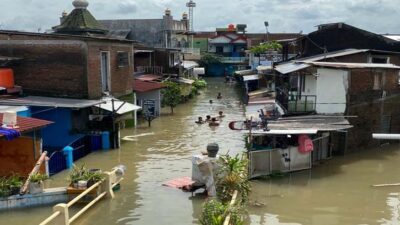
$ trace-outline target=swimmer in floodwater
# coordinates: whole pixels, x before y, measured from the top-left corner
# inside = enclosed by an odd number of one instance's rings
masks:
[[[216,119],[217,118],[212,118],[210,123],[209,121],[209,126],[219,126],[219,124]]]
[[[195,123],[200,124],[206,123],[205,122],[202,117],[198,117],[198,119],[199,120],[195,121]]]
[[[213,100],[209,100],[209,103],[212,104],[213,102]]]
[[[222,96],[220,92],[219,91],[217,98],[218,99],[222,99]]]
[[[208,115],[207,114],[205,122],[206,121],[211,121],[211,117],[212,116]]]
[[[220,118],[225,117],[225,114],[224,116],[223,111],[219,111],[219,116]]]

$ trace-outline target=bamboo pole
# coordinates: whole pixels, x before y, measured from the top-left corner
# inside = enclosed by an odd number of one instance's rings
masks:
[[[27,191],[32,175],[33,175],[38,172],[39,169],[45,159],[47,155],[47,151],[44,151],[41,155],[37,162],[36,163],[34,167],[30,173],[26,181],[22,187],[21,187],[20,191],[20,195],[24,195]]]
[[[391,184],[380,184],[372,185],[372,187],[381,187],[396,186],[400,186],[400,183],[395,183]]]
[[[228,207],[230,208],[230,207],[234,206],[235,203],[238,195],[238,191],[236,189],[232,197],[232,198]],[[223,225],[228,225],[230,224],[230,220],[231,216],[229,213],[225,219]]]

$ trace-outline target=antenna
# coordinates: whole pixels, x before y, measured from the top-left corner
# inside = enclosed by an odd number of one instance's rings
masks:
[[[189,9],[189,31],[193,32],[194,31],[193,24],[193,8],[196,7],[196,3],[192,0],[191,0],[187,3],[186,4],[186,5]]]

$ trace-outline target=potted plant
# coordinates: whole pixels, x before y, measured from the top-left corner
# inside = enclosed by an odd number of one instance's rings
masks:
[[[38,172],[39,173],[32,174],[30,178],[29,189],[29,193],[32,194],[42,193],[44,188],[43,180],[44,181],[46,180],[50,177],[46,176],[48,175],[42,174]]]
[[[73,165],[73,167],[70,173],[69,174],[69,178],[70,186],[76,188],[78,188],[79,181],[87,181],[86,179],[88,171],[88,169],[83,165],[79,167],[75,165]]]
[[[10,192],[9,186],[7,181],[4,177],[0,177],[0,197],[7,197],[11,195],[11,190]]]
[[[8,185],[11,192],[11,195],[15,195],[19,194],[20,189],[23,184],[23,180],[20,176],[16,175],[12,175],[12,176],[8,178]]]
[[[100,173],[102,172],[98,170],[96,171],[88,171],[90,172],[86,174],[87,186],[88,187],[89,187],[100,181],[104,179],[104,174]]]

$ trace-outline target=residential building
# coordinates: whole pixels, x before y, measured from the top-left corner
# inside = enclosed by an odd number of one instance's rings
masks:
[[[306,57],[319,54],[332,52],[351,48],[358,49],[369,49],[400,52],[400,43],[397,41],[379,34],[368,31],[343,23],[332,23],[330,24],[322,24],[317,26],[317,30],[297,39],[295,43],[299,57]]]
[[[53,122],[37,119],[17,116],[16,121],[16,127],[12,129],[20,134],[22,136],[11,138],[4,133],[4,128],[2,128],[0,143],[0,176],[9,176],[15,174],[19,174],[25,176],[29,174],[44,150],[41,143],[42,139],[40,135],[40,130],[45,127],[51,124]],[[40,167],[40,172],[45,174],[48,172],[45,164]],[[0,113],[0,121],[3,123],[4,114]]]
[[[372,139],[372,132],[400,132],[399,120],[400,106],[394,103],[400,99],[399,73],[400,69],[400,53],[365,49],[349,49],[339,51],[300,59],[275,66],[275,70],[284,78],[277,81],[277,99],[287,110],[289,114],[308,113],[314,113],[328,115],[346,115],[354,128],[347,133],[340,133],[342,142],[336,152],[344,154],[347,145],[349,150],[357,150],[380,143]]]

